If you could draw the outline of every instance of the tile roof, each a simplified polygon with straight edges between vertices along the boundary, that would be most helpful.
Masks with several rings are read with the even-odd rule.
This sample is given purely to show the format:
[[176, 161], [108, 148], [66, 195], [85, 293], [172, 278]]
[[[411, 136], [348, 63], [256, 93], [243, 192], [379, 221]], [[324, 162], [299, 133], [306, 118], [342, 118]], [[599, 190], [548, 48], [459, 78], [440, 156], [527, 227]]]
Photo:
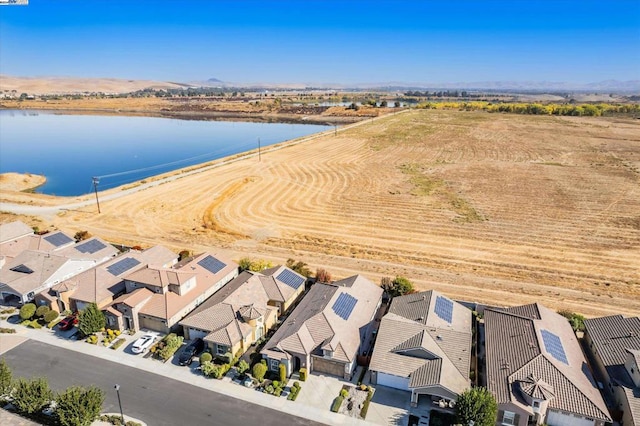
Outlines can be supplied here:
[[586, 333], [590, 336], [605, 367], [624, 364], [626, 356], [627, 349], [640, 350], [640, 317], [633, 317], [625, 318], [621, 315], [614, 315], [605, 317], [588, 319], [584, 320]]
[[622, 387], [630, 409], [630, 413], [633, 420], [633, 425], [640, 425], [640, 388], [637, 387], [633, 388], [626, 387]]
[[[570, 325], [565, 318], [537, 303], [535, 309], [530, 305], [502, 310], [487, 309], [484, 316], [485, 334], [487, 387], [495, 396], [498, 404], [513, 403], [525, 410], [531, 411], [517, 386], [523, 382], [528, 389], [531, 375], [540, 380], [553, 389], [555, 397], [550, 400], [548, 407], [606, 421], [611, 421], [607, 409], [590, 373], [580, 346]], [[548, 352], [542, 337], [542, 329], [556, 335], [566, 356], [567, 364], [561, 361]]]
[[152, 297], [154, 293], [149, 290], [145, 288], [139, 288], [130, 293], [121, 296], [114, 300], [113, 304], [121, 303], [126, 305], [132, 308], [136, 307], [141, 304], [145, 303]]
[[71, 260], [66, 257], [61, 255], [38, 251], [26, 250], [21, 253], [15, 258], [5, 264], [1, 270], [0, 279], [0, 286], [5, 285], [12, 289], [16, 292], [24, 295], [39, 288], [49, 280], [57, 273]]
[[23, 237], [27, 235], [33, 234], [33, 229], [21, 221], [16, 221], [8, 223], [0, 224], [0, 244], [5, 243], [5, 242]]
[[[382, 289], [361, 275], [358, 275], [330, 284], [315, 283], [299, 304], [283, 323], [264, 347], [263, 353], [277, 356], [276, 352], [285, 351], [303, 354], [310, 354], [318, 351], [327, 344], [334, 350], [333, 357], [344, 362], [350, 362], [354, 360], [363, 337], [361, 334], [370, 322], [376, 311], [382, 296]], [[357, 300], [347, 320], [337, 315], [331, 307], [341, 294], [348, 294]]]
[[469, 377], [472, 333], [471, 328], [472, 312], [459, 303], [452, 301], [451, 323], [436, 315], [436, 301], [445, 297], [435, 290], [393, 298], [388, 314], [382, 319], [370, 365], [371, 370], [402, 377], [410, 377], [410, 388], [417, 388], [432, 385], [439, 385], [459, 394], [470, 386]]
[[[117, 256], [119, 254], [119, 250], [112, 245], [97, 237], [93, 237], [91, 238], [80, 242], [80, 243], [65, 247], [55, 252], [72, 259], [83, 260], [94, 260], [99, 261], [108, 258]], [[104, 247], [94, 253], [80, 251], [76, 248], [91, 241], [96, 241], [102, 244]]]
[[166, 287], [169, 285], [181, 285], [197, 275], [196, 273], [187, 271], [176, 270], [165, 268], [162, 269], [146, 267], [130, 273], [125, 276], [125, 280], [136, 282], [145, 285], [155, 287]]

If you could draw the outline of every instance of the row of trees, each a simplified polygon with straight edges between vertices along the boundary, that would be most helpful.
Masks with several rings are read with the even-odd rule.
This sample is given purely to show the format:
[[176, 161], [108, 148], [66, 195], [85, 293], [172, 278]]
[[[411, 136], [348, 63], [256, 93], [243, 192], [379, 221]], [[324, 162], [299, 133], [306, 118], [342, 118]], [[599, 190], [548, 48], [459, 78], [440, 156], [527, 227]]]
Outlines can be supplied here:
[[59, 393], [54, 393], [50, 388], [46, 378], [34, 378], [29, 380], [22, 378], [13, 381], [12, 373], [4, 358], [0, 362], [0, 400], [10, 403], [22, 414], [28, 417], [38, 416], [40, 412], [55, 401], [55, 409], [52, 416], [61, 426], [89, 426], [100, 414], [104, 400], [104, 392], [99, 388], [92, 386], [87, 388], [79, 386], [73, 386]]
[[500, 112], [520, 114], [543, 115], [574, 116], [602, 116], [616, 114], [640, 114], [640, 104], [609, 104], [605, 103], [576, 105], [572, 104], [559, 104], [551, 103], [547, 104], [531, 103], [500, 103], [482, 102], [479, 101], [475, 102], [424, 102], [417, 105], [417, 108], [424, 109], [451, 109], [467, 111], [475, 111], [480, 110], [490, 112]]
[[[316, 277], [316, 282], [328, 283], [332, 281], [332, 276], [330, 272], [323, 268], [318, 268], [314, 274], [305, 262], [292, 259], [288, 259], [286, 262], [286, 266], [306, 278]], [[262, 259], [254, 259], [246, 257], [239, 260], [240, 271], [246, 271], [259, 272], [274, 267], [274, 264], [270, 261]]]

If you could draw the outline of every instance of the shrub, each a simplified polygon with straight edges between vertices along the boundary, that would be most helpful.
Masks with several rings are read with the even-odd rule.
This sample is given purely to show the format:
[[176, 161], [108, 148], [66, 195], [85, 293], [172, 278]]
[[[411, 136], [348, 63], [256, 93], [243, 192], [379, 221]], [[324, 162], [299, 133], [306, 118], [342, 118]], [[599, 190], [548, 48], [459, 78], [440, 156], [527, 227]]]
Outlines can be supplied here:
[[8, 395], [12, 391], [13, 387], [12, 383], [13, 377], [11, 370], [7, 364], [4, 357], [0, 359], [0, 402], [4, 401], [4, 397]]
[[396, 278], [392, 280], [388, 277], [383, 277], [381, 281], [381, 287], [391, 298], [408, 294], [413, 292], [413, 285], [411, 281], [406, 278], [401, 276], [397, 276]]
[[297, 261], [291, 258], [286, 261], [286, 266], [294, 271], [299, 274], [307, 278], [311, 276], [312, 274], [311, 270], [308, 268], [306, 263], [301, 261]]
[[164, 344], [163, 347], [156, 351], [156, 355], [162, 359], [162, 360], [166, 361], [179, 349], [182, 344], [184, 339], [182, 336], [178, 336], [174, 333], [171, 333], [163, 339]]
[[296, 381], [291, 388], [289, 396], [287, 398], [288, 400], [295, 401], [301, 389], [299, 384], [300, 383]]
[[326, 269], [322, 268], [318, 268], [316, 272], [316, 278], [317, 282], [324, 283], [330, 283], [332, 279], [331, 275]]
[[75, 233], [74, 238], [77, 241], [82, 241], [87, 239], [91, 237], [91, 235], [88, 231], [84, 230], [82, 230]]
[[11, 314], [15, 313], [16, 309], [12, 307], [11, 308], [5, 309], [1, 311], [0, 310], [0, 314]]
[[85, 335], [89, 335], [94, 333], [98, 331], [103, 331], [106, 324], [106, 320], [103, 313], [102, 313], [95, 303], [90, 303], [80, 314], [78, 320], [78, 327], [81, 332]]
[[237, 366], [237, 370], [239, 374], [244, 374], [249, 368], [250, 367], [248, 363], [244, 360], [240, 360]]
[[264, 379], [264, 377], [267, 371], [267, 369], [266, 365], [261, 362], [254, 365], [252, 371], [254, 377], [261, 383]]
[[232, 364], [233, 362], [233, 355], [229, 352], [224, 353], [226, 354], [220, 355], [216, 355], [216, 359], [224, 363], [227, 363]]
[[93, 344], [97, 344], [98, 338], [97, 336], [92, 334], [93, 335], [88, 336], [86, 340], [88, 343]]
[[119, 339], [115, 341], [111, 347], [111, 349], [115, 350], [119, 348], [119, 347], [123, 345], [126, 340], [123, 338], [119, 338]]
[[44, 317], [44, 321], [49, 324], [50, 323], [57, 319], [59, 316], [58, 312], [57, 312], [53, 310], [49, 310], [49, 311], [45, 313]]
[[279, 376], [280, 382], [281, 382], [285, 383], [287, 378], [286, 373], [286, 366], [282, 363], [280, 363], [279, 366]]
[[28, 327], [36, 329], [41, 329], [42, 327], [37, 320], [31, 320], [27, 325]]
[[282, 390], [283, 389], [279, 387], [274, 390], [274, 396], [278, 397], [281, 396]]
[[27, 303], [20, 308], [20, 310], [19, 314], [21, 319], [26, 320], [30, 320], [34, 315], [37, 309], [35, 304], [31, 303]]
[[212, 361], [212, 357], [211, 353], [207, 352], [205, 352], [200, 355], [199, 361], [201, 365]]
[[347, 398], [349, 394], [349, 393], [346, 389], [342, 389], [340, 392], [340, 396], [344, 397], [342, 398]]
[[269, 394], [273, 394], [274, 392], [274, 387], [272, 385], [268, 385], [265, 389], [265, 392]]
[[341, 406], [344, 399], [344, 397], [343, 396], [339, 396], [335, 398], [331, 407], [331, 411], [335, 413], [337, 413], [339, 410]]
[[76, 386], [72, 386], [56, 397], [57, 406], [56, 409], [56, 415], [59, 421], [62, 426], [90, 426], [99, 415], [104, 401], [104, 392], [100, 389], [96, 387], [85, 388]]
[[305, 368], [300, 368], [299, 373], [301, 382], [302, 381], [306, 381], [307, 375], [307, 369]]
[[300, 389], [300, 383], [297, 381], [296, 380], [293, 384], [293, 388]]
[[368, 391], [368, 393], [367, 397], [363, 403], [363, 405], [361, 409], [360, 415], [362, 419], [366, 419], [366, 417], [368, 410], [369, 405], [371, 400], [373, 396], [373, 390], [371, 387], [367, 387]]
[[16, 332], [16, 330], [12, 328], [0, 328], [0, 333], [9, 334], [17, 333]]
[[53, 399], [53, 392], [50, 388], [46, 378], [37, 378], [30, 380], [20, 378], [15, 383], [14, 391], [12, 395], [14, 399], [12, 403], [20, 412], [31, 414], [38, 412]]
[[44, 305], [37, 307], [35, 314], [36, 317], [42, 318], [51, 310], [48, 306]]

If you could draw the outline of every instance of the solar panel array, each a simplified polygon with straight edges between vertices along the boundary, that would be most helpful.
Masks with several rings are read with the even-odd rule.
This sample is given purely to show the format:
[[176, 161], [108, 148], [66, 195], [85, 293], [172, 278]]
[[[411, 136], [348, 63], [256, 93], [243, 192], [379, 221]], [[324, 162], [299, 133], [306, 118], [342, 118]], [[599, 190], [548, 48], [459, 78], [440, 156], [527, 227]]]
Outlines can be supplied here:
[[136, 259], [129, 257], [127, 257], [107, 267], [107, 271], [113, 275], [118, 276], [129, 270], [139, 264], [141, 262]]
[[568, 365], [569, 363], [561, 341], [559, 337], [553, 333], [546, 330], [541, 330], [541, 333], [546, 350], [550, 354], [559, 361], [560, 361]]
[[76, 246], [76, 250], [81, 252], [82, 253], [88, 253], [93, 254], [107, 247], [106, 246], [106, 245], [101, 242], [97, 240], [91, 240], [87, 242]]
[[453, 302], [445, 297], [441, 296], [437, 296], [435, 306], [435, 314], [442, 319], [450, 323], [452, 322], [453, 312]]
[[304, 283], [305, 279], [302, 277], [287, 269], [285, 269], [275, 278], [296, 290]]
[[74, 241], [74, 240], [63, 233], [59, 232], [44, 237], [44, 239], [56, 247], [59, 247]]
[[341, 293], [334, 303], [332, 307], [333, 311], [339, 316], [345, 320], [347, 320], [351, 314], [358, 300], [354, 297], [346, 293]]
[[210, 255], [208, 255], [203, 259], [198, 262], [198, 266], [199, 265], [204, 268], [210, 272], [214, 274], [218, 273], [221, 270], [226, 266], [226, 264], [217, 259]]

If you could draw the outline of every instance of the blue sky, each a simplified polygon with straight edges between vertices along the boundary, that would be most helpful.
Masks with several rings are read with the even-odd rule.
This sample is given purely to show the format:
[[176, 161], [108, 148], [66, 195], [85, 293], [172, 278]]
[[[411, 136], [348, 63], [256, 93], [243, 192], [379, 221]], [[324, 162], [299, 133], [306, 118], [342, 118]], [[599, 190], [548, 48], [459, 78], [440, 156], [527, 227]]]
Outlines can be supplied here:
[[215, 77], [224, 81], [247, 83], [340, 83], [416, 82], [431, 83], [495, 81], [549, 81], [581, 84], [611, 79], [640, 80], [640, 1], [551, 0], [467, 1], [460, 0], [370, 1], [299, 0], [295, 1], [95, 0], [29, 0], [29, 6], [0, 6], [0, 74], [21, 76], [55, 76], [108, 77], [173, 81], [197, 81]]

